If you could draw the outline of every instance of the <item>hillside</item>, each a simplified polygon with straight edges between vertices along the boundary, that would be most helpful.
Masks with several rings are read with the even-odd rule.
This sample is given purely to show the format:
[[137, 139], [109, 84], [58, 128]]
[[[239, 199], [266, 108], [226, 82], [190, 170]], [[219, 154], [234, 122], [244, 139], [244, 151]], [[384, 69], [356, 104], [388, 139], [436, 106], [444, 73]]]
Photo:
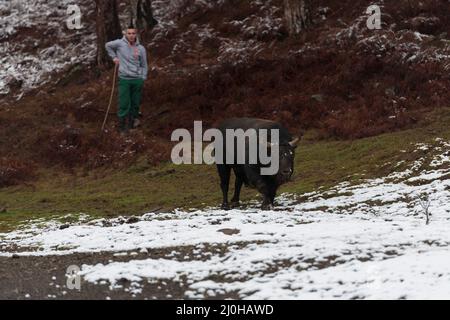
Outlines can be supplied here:
[[[282, 121], [293, 133], [306, 132], [314, 139], [354, 139], [413, 127], [430, 110], [448, 106], [449, 96], [448, 92], [450, 60], [448, 2], [440, 0], [427, 0], [416, 4], [410, 1], [380, 2], [382, 13], [382, 30], [370, 30], [365, 27], [366, 11], [371, 1], [317, 1], [313, 28], [297, 39], [288, 38], [282, 22], [282, 1], [154, 1], [155, 16], [160, 23], [153, 30], [148, 44], [151, 72], [145, 87], [142, 110], [144, 115], [142, 130], [129, 142], [114, 134], [115, 104], [107, 125], [111, 129], [106, 138], [99, 134], [111, 87], [112, 70], [101, 71], [95, 67], [94, 5], [89, 1], [79, 1], [83, 15], [83, 29], [76, 31], [68, 30], [64, 23], [66, 6], [60, 2], [38, 0], [21, 5], [27, 14], [18, 18], [20, 9], [8, 7], [8, 1], [0, 1], [1, 25], [6, 26], [0, 38], [3, 68], [0, 72], [0, 133], [4, 138], [0, 143], [3, 164], [18, 167], [32, 163], [39, 167], [97, 167], [126, 164], [145, 153], [152, 164], [168, 160], [170, 134], [176, 128], [192, 128], [194, 120], [202, 120], [207, 127], [229, 116], [254, 116]], [[36, 7], [43, 8], [44, 15], [35, 11]]]
[[[294, 134], [305, 133], [297, 172], [302, 182], [305, 175], [311, 175], [312, 181], [337, 182], [314, 176], [317, 168], [306, 174], [304, 159], [312, 157], [310, 150], [342, 141], [343, 145], [353, 145], [355, 139], [408, 129], [417, 130], [436, 120], [435, 112], [448, 107], [450, 57], [448, 8], [446, 1], [430, 0], [415, 4], [408, 1], [382, 3], [382, 30], [369, 30], [365, 25], [365, 10], [371, 1], [319, 1], [315, 7], [313, 27], [298, 38], [289, 38], [283, 25], [281, 1], [153, 1], [154, 13], [159, 23], [153, 30], [148, 45], [151, 70], [144, 91], [142, 128], [125, 139], [115, 132], [115, 102], [104, 134], [100, 130], [111, 88], [112, 70], [99, 70], [94, 63], [95, 51], [94, 6], [91, 1], [80, 1], [83, 29], [70, 31], [65, 25], [66, 3], [37, 0], [19, 4], [0, 1], [2, 33], [0, 40], [4, 67], [0, 71], [0, 135], [0, 186], [4, 189], [0, 207], [21, 215], [24, 210], [32, 213], [85, 211], [121, 213], [158, 207], [169, 208], [188, 205], [200, 205], [209, 201], [196, 200], [201, 191], [186, 183], [204, 178], [213, 188], [216, 184], [214, 168], [183, 168], [169, 166], [170, 134], [176, 128], [192, 129], [194, 120], [202, 120], [206, 128], [230, 116], [254, 116], [281, 121]], [[128, 189], [126, 182], [134, 174], [148, 173], [151, 179], [144, 178], [135, 198], [116, 194], [118, 184]], [[165, 178], [165, 194], [149, 198], [147, 188], [157, 188]], [[182, 181], [189, 196], [167, 191]], [[66, 188], [79, 190], [70, 197]], [[308, 190], [320, 185], [315, 182]], [[91, 194], [90, 187], [99, 192]]]

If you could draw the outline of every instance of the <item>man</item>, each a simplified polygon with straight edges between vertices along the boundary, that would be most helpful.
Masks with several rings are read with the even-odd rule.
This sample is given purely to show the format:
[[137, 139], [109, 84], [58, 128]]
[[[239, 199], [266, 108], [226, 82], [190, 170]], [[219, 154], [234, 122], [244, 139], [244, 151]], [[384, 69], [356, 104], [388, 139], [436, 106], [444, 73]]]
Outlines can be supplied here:
[[118, 112], [119, 124], [119, 132], [125, 133], [130, 129], [137, 127], [137, 118], [139, 114], [139, 108], [141, 100], [143, 84], [147, 77], [148, 69], [146, 49], [139, 42], [137, 38], [137, 29], [130, 25], [126, 31], [126, 35], [121, 39], [109, 42], [105, 46], [109, 56], [113, 59], [114, 63], [119, 66], [119, 108]]

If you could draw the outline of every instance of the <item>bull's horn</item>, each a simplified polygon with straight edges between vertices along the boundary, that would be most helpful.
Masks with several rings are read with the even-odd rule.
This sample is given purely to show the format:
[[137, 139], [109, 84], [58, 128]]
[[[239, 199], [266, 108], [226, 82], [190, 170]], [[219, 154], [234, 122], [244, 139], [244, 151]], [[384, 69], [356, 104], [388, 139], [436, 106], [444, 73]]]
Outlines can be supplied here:
[[289, 142], [289, 145], [294, 148], [296, 148], [300, 140], [300, 138], [299, 137], [295, 137], [292, 141]]

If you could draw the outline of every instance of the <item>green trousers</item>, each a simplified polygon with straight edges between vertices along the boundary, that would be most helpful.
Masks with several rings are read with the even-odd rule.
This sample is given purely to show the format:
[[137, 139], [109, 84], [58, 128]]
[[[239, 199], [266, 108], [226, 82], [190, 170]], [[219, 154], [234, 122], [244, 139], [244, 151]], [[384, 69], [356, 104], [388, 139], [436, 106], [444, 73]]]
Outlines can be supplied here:
[[133, 79], [131, 80], [119, 78], [119, 105], [118, 116], [119, 118], [130, 117], [136, 118], [139, 114], [139, 109], [141, 101], [142, 91], [144, 80], [140, 79]]

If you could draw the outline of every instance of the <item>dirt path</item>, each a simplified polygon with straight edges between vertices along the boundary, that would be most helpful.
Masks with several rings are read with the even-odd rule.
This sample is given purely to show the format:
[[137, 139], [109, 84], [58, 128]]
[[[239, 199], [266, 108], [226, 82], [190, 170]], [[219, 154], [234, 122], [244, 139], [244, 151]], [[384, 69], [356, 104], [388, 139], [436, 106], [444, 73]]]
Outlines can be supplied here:
[[[86, 254], [76, 254], [60, 256], [0, 258], [0, 299], [107, 299], [108, 297], [112, 299], [166, 299], [170, 291], [172, 298], [178, 299], [183, 298], [184, 291], [182, 285], [178, 283], [167, 281], [149, 284], [143, 283], [142, 288], [142, 294], [135, 297], [130, 293], [125, 291], [130, 284], [126, 279], [120, 282], [124, 289], [120, 289], [110, 290], [109, 284], [103, 285], [97, 285], [81, 280], [81, 290], [74, 289], [72, 290], [68, 289], [66, 273], [68, 267], [72, 265], [81, 266], [84, 264], [95, 264], [100, 263], [105, 264], [109, 261], [128, 261], [129, 259], [114, 256], [113, 253], [90, 253]], [[134, 256], [132, 259], [147, 258], [153, 255], [142, 255], [139, 257]]]
[[[181, 278], [176, 281], [164, 279], [156, 279], [151, 282], [141, 281], [140, 286], [142, 292], [137, 294], [133, 292], [132, 282], [126, 279], [122, 279], [118, 282], [119, 288], [111, 288], [109, 282], [102, 284], [95, 284], [85, 281], [81, 278], [81, 290], [69, 289], [67, 285], [67, 270], [69, 266], [95, 265], [100, 263], [105, 265], [114, 262], [125, 262], [148, 259], [163, 259], [169, 257], [178, 261], [191, 261], [195, 258], [193, 252], [196, 248], [190, 245], [183, 247], [172, 247], [160, 249], [149, 249], [147, 253], [139, 253], [135, 251], [123, 252], [78, 253], [67, 255], [35, 256], [21, 256], [15, 254], [11, 257], [0, 257], [0, 300], [5, 299], [71, 299], [137, 299], [141, 300], [182, 299], [186, 298], [185, 294], [189, 286], [185, 278]], [[214, 296], [215, 299], [223, 299], [227, 298], [238, 299], [238, 294], [228, 292], [224, 295]], [[213, 248], [216, 254], [223, 255], [227, 250], [227, 246], [216, 247]], [[205, 252], [212, 251], [206, 245]]]

